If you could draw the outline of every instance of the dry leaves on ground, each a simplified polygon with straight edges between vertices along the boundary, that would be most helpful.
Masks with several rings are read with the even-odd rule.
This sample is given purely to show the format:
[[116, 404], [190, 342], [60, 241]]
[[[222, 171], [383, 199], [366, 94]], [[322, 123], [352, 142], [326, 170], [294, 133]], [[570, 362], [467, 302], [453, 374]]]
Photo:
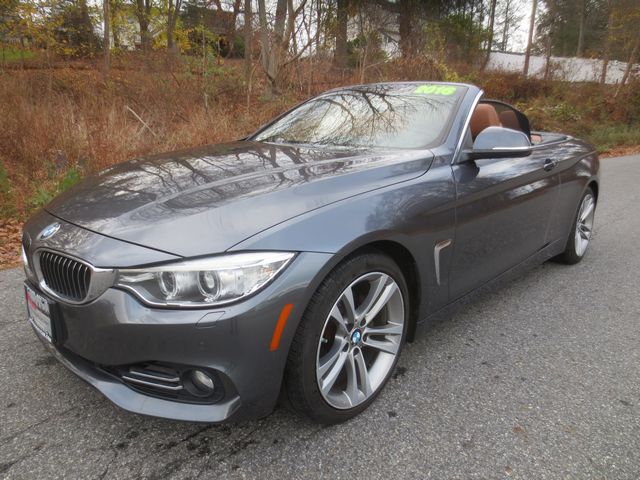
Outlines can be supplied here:
[[624, 156], [640, 154], [640, 145], [635, 145], [633, 146], [626, 146], [616, 147], [609, 150], [601, 154], [600, 157], [603, 158], [617, 157]]
[[0, 220], [0, 270], [17, 266], [21, 263], [20, 253], [20, 249], [22, 230], [22, 223], [17, 220]]

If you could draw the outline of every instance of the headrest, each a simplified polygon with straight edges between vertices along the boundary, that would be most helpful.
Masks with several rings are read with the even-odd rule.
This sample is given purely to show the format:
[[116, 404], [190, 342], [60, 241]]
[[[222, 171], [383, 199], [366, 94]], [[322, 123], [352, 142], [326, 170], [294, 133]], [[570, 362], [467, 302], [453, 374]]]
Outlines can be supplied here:
[[523, 131], [515, 112], [511, 110], [503, 110], [499, 115], [499, 119], [504, 127], [516, 130]]

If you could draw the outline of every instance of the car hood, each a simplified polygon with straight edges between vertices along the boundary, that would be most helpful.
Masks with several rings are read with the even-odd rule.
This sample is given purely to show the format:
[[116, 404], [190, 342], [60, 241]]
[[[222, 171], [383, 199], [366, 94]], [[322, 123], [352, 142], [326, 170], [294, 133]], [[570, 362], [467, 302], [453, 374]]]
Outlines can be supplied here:
[[296, 216], [346, 198], [422, 175], [429, 167], [433, 157], [432, 152], [354, 148], [289, 146], [242, 141], [162, 154], [134, 160], [117, 165], [85, 179], [52, 201], [45, 209], [54, 216], [97, 233], [181, 256], [193, 256], [222, 252], [254, 234]]

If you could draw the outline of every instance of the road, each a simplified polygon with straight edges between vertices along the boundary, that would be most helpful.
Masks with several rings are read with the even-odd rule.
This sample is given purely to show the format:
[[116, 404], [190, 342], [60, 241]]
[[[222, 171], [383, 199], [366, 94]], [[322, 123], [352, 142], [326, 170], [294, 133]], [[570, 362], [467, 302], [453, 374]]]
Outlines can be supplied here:
[[492, 292], [430, 327], [419, 329], [417, 340], [405, 348], [393, 379], [369, 410], [347, 424], [324, 428], [307, 422], [280, 408], [266, 419], [242, 424], [205, 426], [141, 417], [120, 410], [56, 362], [44, 350], [25, 321], [20, 269], [0, 272], [0, 443], [0, 478], [258, 478], [262, 480], [294, 478], [575, 479], [637, 479], [640, 474], [640, 259], [640, 156], [603, 160], [600, 202], [596, 216], [596, 232], [586, 260], [572, 268], [548, 262], [499, 290]]

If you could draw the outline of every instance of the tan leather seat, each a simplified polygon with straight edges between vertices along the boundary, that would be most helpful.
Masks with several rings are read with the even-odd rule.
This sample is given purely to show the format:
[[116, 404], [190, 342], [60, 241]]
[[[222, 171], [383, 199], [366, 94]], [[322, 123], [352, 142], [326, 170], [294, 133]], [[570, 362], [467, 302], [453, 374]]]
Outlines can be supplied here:
[[502, 126], [508, 128], [520, 131], [522, 131], [521, 127], [515, 112], [511, 110], [503, 110], [499, 115], [499, 119], [501, 122]]
[[486, 104], [478, 104], [473, 112], [470, 123], [470, 127], [473, 139], [475, 139], [480, 132], [486, 128], [492, 126], [502, 126], [496, 110], [492, 105]]

